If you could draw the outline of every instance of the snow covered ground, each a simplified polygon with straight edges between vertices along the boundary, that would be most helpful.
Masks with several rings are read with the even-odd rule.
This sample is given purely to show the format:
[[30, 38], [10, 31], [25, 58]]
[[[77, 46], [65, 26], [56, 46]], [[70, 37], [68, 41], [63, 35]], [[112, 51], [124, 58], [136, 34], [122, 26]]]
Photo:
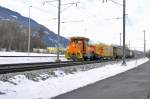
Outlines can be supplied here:
[[[0, 57], [0, 64], [4, 64], [19, 63], [24, 63], [39, 62], [49, 62], [56, 61], [57, 57], [56, 58], [56, 54], [49, 54], [35, 53], [30, 53], [29, 56], [51, 56], [49, 57]], [[0, 52], [0, 56], [28, 56], [28, 53], [18, 52]], [[63, 56], [65, 55], [60, 55], [60, 59], [63, 61], [67, 61], [67, 59]]]
[[[0, 52], [0, 56], [29, 56], [27, 55], [32, 56], [56, 56], [56, 54], [50, 54], [36, 53], [29, 53], [29, 54], [25, 52]], [[63, 56], [65, 55], [61, 55], [59, 56]]]
[[[3, 81], [5, 80], [0, 81], [0, 99], [50, 99], [55, 96], [65, 93], [70, 91], [96, 82], [115, 75], [126, 71], [136, 67], [144, 63], [149, 60], [147, 58], [143, 58], [143, 59], [134, 60], [130, 61], [127, 62], [127, 66], [121, 66], [121, 62], [114, 64], [108, 64], [99, 68], [89, 69], [91, 70], [85, 71], [77, 71], [73, 73], [69, 74], [67, 74], [61, 69], [56, 70], [54, 71], [55, 77], [54, 76], [50, 76], [48, 73], [44, 73], [40, 74], [40, 77], [37, 77], [35, 78], [39, 80], [37, 81], [36, 81], [29, 79], [24, 75], [17, 75], [12, 77], [7, 80]], [[98, 64], [94, 64], [96, 65], [100, 65], [100, 63]], [[45, 78], [44, 80], [42, 79]]]

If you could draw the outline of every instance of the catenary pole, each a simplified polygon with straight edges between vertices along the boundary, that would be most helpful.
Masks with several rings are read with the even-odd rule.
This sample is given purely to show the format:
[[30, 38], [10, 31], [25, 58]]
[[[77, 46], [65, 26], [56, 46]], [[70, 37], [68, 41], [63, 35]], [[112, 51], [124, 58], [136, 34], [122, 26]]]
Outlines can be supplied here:
[[144, 58], [146, 55], [146, 45], [145, 34], [146, 31], [144, 29]]
[[[60, 62], [61, 61], [59, 57], [60, 45], [60, 23], [66, 23], [64, 22], [60, 22], [61, 18], [61, 0], [58, 0], [58, 29], [57, 33], [58, 31], [57, 36], [57, 57], [56, 62]], [[72, 4], [70, 5], [76, 4], [77, 7], [77, 3], [79, 3], [81, 2], [76, 2], [76, 3], [72, 3], [62, 4], [65, 5]], [[55, 0], [53, 1], [47, 1], [43, 2], [43, 4], [48, 3], [55, 2]], [[63, 11], [64, 11], [64, 10], [63, 9]]]
[[60, 47], [59, 49], [60, 39], [60, 16], [61, 4], [61, 0], [58, 0], [58, 29], [57, 42], [57, 60], [55, 61], [59, 62], [60, 61], [59, 56], [59, 51]]
[[120, 45], [121, 47], [121, 42], [122, 38], [121, 40], [122, 36], [121, 38], [121, 32], [120, 35]]
[[122, 65], [126, 66], [124, 65], [126, 65], [125, 58], [125, 34], [126, 30], [125, 32], [126, 28], [125, 26], [126, 24], [126, 0], [123, 0], [123, 61]]
[[31, 23], [30, 25], [31, 21], [30, 14], [30, 8], [33, 6], [29, 6], [29, 25], [28, 30], [29, 28], [28, 33], [28, 57], [30, 52], [31, 39]]

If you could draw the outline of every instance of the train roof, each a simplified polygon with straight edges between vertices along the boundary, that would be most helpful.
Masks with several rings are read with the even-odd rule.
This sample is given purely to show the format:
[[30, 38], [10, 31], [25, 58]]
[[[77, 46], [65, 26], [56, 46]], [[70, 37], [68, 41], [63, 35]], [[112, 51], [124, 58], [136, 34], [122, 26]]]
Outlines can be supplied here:
[[[117, 45], [116, 45], [111, 45], [112, 47], [121, 48], [122, 50], [123, 46]], [[125, 46], [126, 51], [128, 49], [129, 51], [129, 48]]]
[[80, 40], [84, 40], [89, 41], [89, 38], [84, 37], [80, 37], [76, 36], [78, 37], [73, 37], [69, 38], [72, 40], [76, 39]]
[[122, 46], [116, 45], [110, 45], [113, 47], [122, 48]]

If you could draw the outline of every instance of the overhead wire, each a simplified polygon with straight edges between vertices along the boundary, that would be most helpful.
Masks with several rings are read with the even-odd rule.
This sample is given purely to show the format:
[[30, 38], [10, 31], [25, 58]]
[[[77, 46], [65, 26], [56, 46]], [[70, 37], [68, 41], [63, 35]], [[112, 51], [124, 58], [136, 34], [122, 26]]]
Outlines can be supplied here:
[[108, 0], [110, 1], [117, 5], [123, 6], [124, 5], [113, 0]]
[[62, 4], [65, 5], [69, 5], [60, 12], [62, 13], [63, 12], [74, 5], [75, 4], [77, 8], [77, 4], [81, 2], [74, 2], [76, 3], [72, 3]]

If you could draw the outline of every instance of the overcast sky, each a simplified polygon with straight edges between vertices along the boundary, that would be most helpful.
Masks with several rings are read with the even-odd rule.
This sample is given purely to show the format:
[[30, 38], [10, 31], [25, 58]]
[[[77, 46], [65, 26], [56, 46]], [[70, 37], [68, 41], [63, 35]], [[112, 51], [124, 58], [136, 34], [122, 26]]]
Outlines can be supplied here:
[[[94, 42], [102, 42], [108, 44], [120, 44], [120, 33], [122, 33], [122, 4], [123, 0], [112, 0], [114, 1], [119, 3], [120, 4], [115, 4], [110, 0], [106, 3], [102, 3], [102, 0], [62, 0], [61, 21], [61, 35], [66, 37], [77, 36], [84, 36], [89, 38]], [[150, 15], [149, 11], [150, 7], [150, 0], [126, 0], [127, 7], [126, 10], [126, 44], [130, 44], [130, 48], [134, 49], [143, 50], [144, 36], [144, 35], [143, 31], [146, 30], [146, 37], [147, 49], [150, 49], [150, 28], [149, 30], [150, 24]], [[11, 9], [20, 13], [24, 16], [28, 17], [29, 16], [28, 12], [29, 8], [29, 5], [32, 5], [31, 12], [31, 18], [44, 25], [48, 28], [56, 33], [57, 33], [57, 19], [56, 21], [57, 15], [57, 0], [54, 2], [49, 2], [44, 3], [44, 1], [55, 1], [53, 0], [1, 0], [0, 5]], [[74, 3], [76, 2], [80, 2], [76, 5], [65, 5], [63, 4], [70, 3]]]

